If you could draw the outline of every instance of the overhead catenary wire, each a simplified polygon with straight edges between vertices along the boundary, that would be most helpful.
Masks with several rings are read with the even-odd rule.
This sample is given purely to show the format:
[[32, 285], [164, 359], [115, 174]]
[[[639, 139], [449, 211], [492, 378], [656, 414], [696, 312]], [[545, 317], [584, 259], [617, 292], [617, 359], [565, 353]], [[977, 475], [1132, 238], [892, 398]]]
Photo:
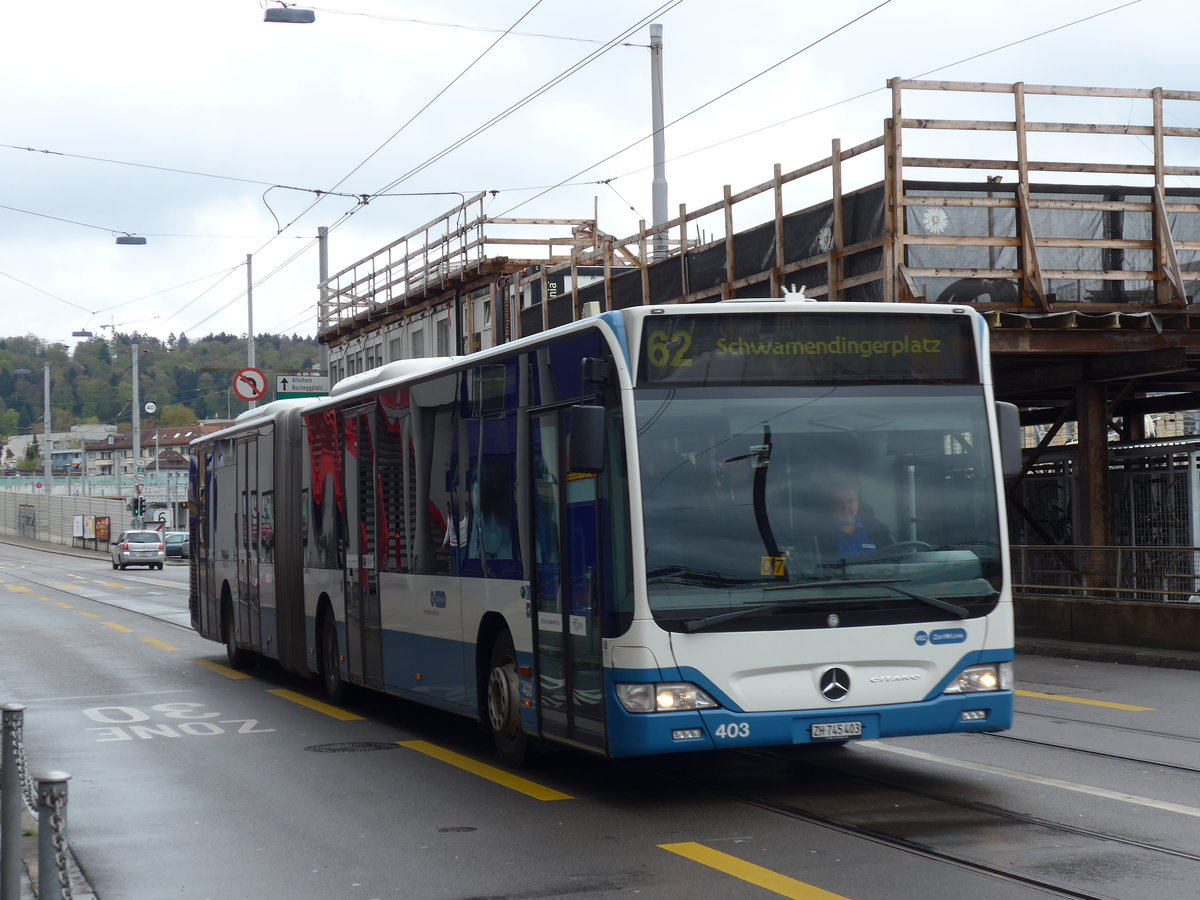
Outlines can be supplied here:
[[[453, 79], [385, 141], [328, 190], [295, 187], [239, 178], [228, 179], [248, 183], [262, 184], [269, 190], [277, 188], [304, 191], [317, 194], [316, 199], [285, 225], [279, 226], [276, 234], [264, 242], [254, 253], [260, 253], [284, 232], [314, 208], [327, 196], [342, 196], [357, 199], [358, 204], [338, 218], [328, 229], [332, 230], [345, 222], [372, 198], [391, 194], [395, 186], [428, 167], [556, 85], [616, 46], [622, 45], [620, 38], [627, 37], [651, 19], [676, 7], [684, 0], [670, 0], [622, 32], [618, 38], [605, 41], [600, 50], [594, 51], [568, 69], [411, 171], [369, 195], [339, 193], [337, 189], [401, 133], [472, 68], [506, 36], [544, 1], [538, 0], [533, 5]], [[208, 177], [222, 177], [184, 170], [130, 163], [96, 157], [80, 157], [119, 164], [134, 165]], [[204, 297], [228, 276], [227, 272], [220, 280], [172, 314], [171, 319]], [[196, 328], [245, 296], [244, 291], [191, 327]], [[254, 287], [267, 280], [300, 255], [303, 250], [255, 282]], [[0, 145], [35, 152], [57, 153], [7, 145]]]
[[623, 30], [617, 37], [609, 39], [602, 47], [591, 52], [520, 99], [435, 154], [392, 181], [376, 192], [381, 194], [390, 190], [432, 165], [548, 91], [587, 66], [620, 44], [621, 39], [643, 27], [653, 19], [666, 14], [679, 5], [684, 0], [669, 0], [654, 10]]
[[[917, 80], [957, 66], [1031, 41], [1138, 4], [1143, 0], [1127, 0], [1129, 1], [1106, 9], [1004, 44], [941, 65], [921, 73], [908, 76], [903, 80]], [[886, 86], [875, 87], [787, 118], [671, 157], [667, 162], [672, 162], [702, 153], [804, 118], [815, 115], [887, 90]], [[649, 170], [652, 166], [642, 166], [613, 177], [614, 180]]]
[[[334, 191], [343, 184], [406, 129], [493, 49], [507, 35], [539, 6], [544, 0], [535, 0], [534, 4], [524, 13], [506, 30], [415, 113], [388, 138], [356, 165], [334, 185]], [[279, 227], [276, 237], [318, 205], [330, 191], [326, 191], [303, 210], [286, 225]], [[246, 294], [242, 293], [198, 323], [193, 327], [197, 327], [231, 305]], [[300, 255], [296, 253], [282, 265], [254, 284], [256, 286], [269, 278]], [[346, 220], [356, 210], [352, 210], [340, 217], [328, 230], [332, 230]], [[275, 239], [271, 238], [256, 252], [260, 252]], [[360, 197], [360, 203], [367, 203], [367, 198]], [[312, 246], [311, 242], [302, 249]]]
[[[884, 0], [880, 3], [821, 36], [764, 69], [715, 96], [662, 126], [662, 132], [692, 116], [735, 92], [871, 15], [875, 12], [893, 2], [893, 0]], [[600, 160], [564, 179], [556, 186], [543, 191], [505, 211], [502, 215], [507, 215], [519, 208], [538, 199], [564, 183], [580, 176], [653, 137], [658, 130], [649, 133]]]
[[[908, 78], [917, 79], [978, 59], [1118, 11], [1139, 4], [1141, 0], [1128, 1], [1016, 40], [949, 62]], [[875, 6], [759, 72], [717, 95], [663, 126], [669, 128], [726, 97], [889, 4], [892, 0], [885, 0]], [[610, 183], [616, 178], [585, 182], [576, 182], [579, 177], [653, 136], [652, 132], [591, 165], [556, 183], [543, 188], [497, 189], [498, 194], [520, 190], [538, 190], [537, 194], [509, 208], [501, 216], [506, 215], [558, 188], [571, 184], [588, 183], [606, 185], [625, 201]], [[774, 127], [881, 92], [886, 88], [881, 87], [872, 89], [770, 125], [679, 155], [675, 159], [701, 152]], [[459, 145], [457, 143], [390, 184], [382, 190], [387, 190], [419, 171]], [[341, 224], [358, 210], [351, 210], [337, 224]], [[647, 170], [648, 166], [634, 170], [626, 175]]]
[[[327, 13], [337, 15], [362, 17], [376, 20], [434, 27], [458, 29], [484, 33], [501, 33], [514, 37], [522, 37], [574, 42], [601, 44], [605, 42], [599, 39], [531, 32], [523, 32], [510, 29], [502, 29], [427, 20], [409, 17], [390, 16], [356, 11], [341, 10], [315, 6], [310, 8], [317, 12]], [[649, 45], [630, 43], [623, 46], [646, 47]]]
[[[943, 65], [936, 67], [918, 75], [911, 76], [909, 77], [916, 78], [925, 77], [929, 75], [975, 59], [1010, 48], [1018, 44], [1038, 38], [1059, 31], [1063, 29], [1114, 11], [1127, 8], [1135, 5], [1141, 1], [1139, 0], [1132, 0], [1132, 2], [1123, 3], [1118, 5], [1094, 14], [1074, 20], [1074, 21], [1042, 31], [1016, 41], [1012, 41], [1007, 43], [976, 54], [973, 54]], [[853, 100], [858, 99], [869, 94], [876, 93], [884, 89], [882, 88], [877, 88], [856, 96], [840, 102], [849, 102]], [[570, 179], [560, 182], [556, 185], [552, 185], [547, 189], [552, 189], [556, 187], [560, 187], [570, 183], [580, 183], [574, 179]], [[748, 133], [746, 134], [755, 134], [783, 123], [781, 122], [772, 124]], [[793, 116], [783, 122], [792, 121], [793, 121], [806, 115], [811, 115], [817, 110], [813, 110], [808, 112], [800, 114], [799, 116]], [[690, 152], [672, 158], [676, 159], [680, 158], [683, 156], [691, 155], [702, 152], [707, 148], [699, 148]], [[341, 194], [336, 195], [357, 200], [360, 196], [373, 196], [371, 195]], [[718, 146], [720, 145], [736, 139], [741, 136], [737, 136], [710, 146], [711, 147]], [[361, 207], [357, 206], [348, 212], [351, 216]], [[604, 181], [610, 181], [613, 179], [605, 179], [598, 182], [587, 182], [590, 183], [604, 183]], [[199, 296], [203, 297], [211, 292], [211, 288], [203, 294]], [[509, 189], [503, 189], [507, 191], [515, 191], [520, 189], [514, 188]], [[821, 108], [825, 109], [838, 104], [829, 104], [831, 105]], [[542, 193], [546, 192], [547, 188], [541, 188]], [[267, 279], [265, 278], [259, 280], [258, 284]], [[247, 179], [233, 179], [237, 180], [250, 181]], [[709, 102], [714, 102], [720, 97], [718, 97]], [[319, 192], [313, 189], [312, 193], [317, 193]], [[607, 160], [602, 160], [598, 165], [606, 161]], [[306, 246], [311, 246], [311, 243], [307, 243]], [[730, 90], [736, 90], [736, 88], [731, 88]], [[268, 239], [267, 244], [271, 243]], [[266, 244], [262, 245], [265, 249]], [[265, 182], [261, 182], [259, 183], [266, 184]], [[593, 167], [589, 167], [589, 171]], [[381, 192], [378, 196], [382, 196]], [[530, 202], [535, 198], [531, 198]], [[618, 177], [625, 177], [623, 176], [615, 176]], [[200, 299], [198, 296], [196, 300]], [[190, 302], [188, 306], [192, 305]], [[673, 121], [671, 124], [675, 124]], [[293, 261], [295, 258], [293, 255]], [[195, 300], [192, 301], [194, 304]], [[227, 308], [227, 306], [222, 308]], [[638, 171], [642, 170], [634, 170]], [[625, 173], [629, 174], [633, 173]], [[283, 187], [287, 186], [279, 186]]]
[[[388, 196], [395, 187], [444, 157], [487, 130], [615, 47], [621, 45], [621, 39], [635, 32], [652, 19], [668, 12], [681, 4], [684, 0], [668, 0], [654, 10], [620, 32], [618, 36], [605, 42], [599, 50], [593, 51], [515, 103], [410, 170], [369, 195], [365, 195], [357, 206], [347, 211], [326, 228], [331, 233], [345, 223], [373, 198]], [[400, 133], [422, 112], [431, 104], [427, 105], [409, 120], [383, 145], [371, 154], [372, 156]], [[284, 229], [299, 220], [320, 202], [321, 197], [293, 219]], [[362, 166], [368, 160], [363, 160], [347, 177]], [[482, 58], [482, 53], [470, 66]], [[455, 80], [468, 70], [464, 70]], [[445, 93], [445, 88], [437, 96]]]

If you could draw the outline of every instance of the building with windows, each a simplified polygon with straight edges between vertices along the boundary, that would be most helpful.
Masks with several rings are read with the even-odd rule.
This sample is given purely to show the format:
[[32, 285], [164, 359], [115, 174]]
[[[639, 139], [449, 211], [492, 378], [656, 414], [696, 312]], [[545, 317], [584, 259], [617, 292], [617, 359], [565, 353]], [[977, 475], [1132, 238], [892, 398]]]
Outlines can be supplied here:
[[86, 442], [84, 454], [84, 470], [88, 476], [132, 478], [139, 474], [148, 474], [156, 471], [187, 470], [188, 446], [192, 440], [218, 430], [227, 424], [222, 421], [182, 426], [161, 427], [142, 430], [140, 438], [140, 455], [135, 455], [131, 432], [110, 433], [100, 440]]

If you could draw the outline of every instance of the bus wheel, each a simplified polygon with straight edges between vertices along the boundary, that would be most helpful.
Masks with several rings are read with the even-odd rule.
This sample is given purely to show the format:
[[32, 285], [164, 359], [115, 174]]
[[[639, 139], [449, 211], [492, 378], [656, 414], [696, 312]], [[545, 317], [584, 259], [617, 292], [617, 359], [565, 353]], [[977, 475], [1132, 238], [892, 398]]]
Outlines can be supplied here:
[[247, 668], [251, 662], [252, 655], [250, 651], [236, 645], [233, 622], [232, 605], [228, 595], [223, 598], [221, 609], [221, 629], [222, 641], [225, 646], [229, 666], [237, 671]]
[[319, 669], [326, 698], [335, 705], [341, 704], [345, 698], [346, 686], [340, 673], [338, 638], [335, 620], [327, 609], [321, 617], [319, 641]]
[[506, 630], [498, 634], [492, 647], [487, 687], [487, 707], [488, 723], [498, 755], [503, 762], [512, 766], [523, 765], [528, 749], [528, 738], [521, 729], [519, 687], [516, 665], [516, 654], [510, 633]]

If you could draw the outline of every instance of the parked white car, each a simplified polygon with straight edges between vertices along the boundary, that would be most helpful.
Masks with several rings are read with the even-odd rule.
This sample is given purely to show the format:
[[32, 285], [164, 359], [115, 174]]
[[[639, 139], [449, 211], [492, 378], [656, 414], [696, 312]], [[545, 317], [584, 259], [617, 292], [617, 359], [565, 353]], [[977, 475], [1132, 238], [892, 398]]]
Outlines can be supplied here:
[[150, 568], [164, 569], [165, 547], [162, 536], [158, 532], [149, 530], [129, 530], [121, 533], [111, 546], [112, 568], [124, 570], [128, 565], [144, 565]]

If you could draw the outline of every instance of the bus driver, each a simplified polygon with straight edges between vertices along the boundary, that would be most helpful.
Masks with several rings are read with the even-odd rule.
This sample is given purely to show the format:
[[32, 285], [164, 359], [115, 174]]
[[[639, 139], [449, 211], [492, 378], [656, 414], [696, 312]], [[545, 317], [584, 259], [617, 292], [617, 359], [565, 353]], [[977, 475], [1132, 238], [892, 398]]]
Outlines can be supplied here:
[[860, 489], [857, 481], [848, 481], [833, 488], [829, 495], [829, 512], [831, 527], [821, 542], [823, 555], [833, 555], [839, 558], [872, 553], [892, 543], [890, 532], [885, 524], [860, 507]]

